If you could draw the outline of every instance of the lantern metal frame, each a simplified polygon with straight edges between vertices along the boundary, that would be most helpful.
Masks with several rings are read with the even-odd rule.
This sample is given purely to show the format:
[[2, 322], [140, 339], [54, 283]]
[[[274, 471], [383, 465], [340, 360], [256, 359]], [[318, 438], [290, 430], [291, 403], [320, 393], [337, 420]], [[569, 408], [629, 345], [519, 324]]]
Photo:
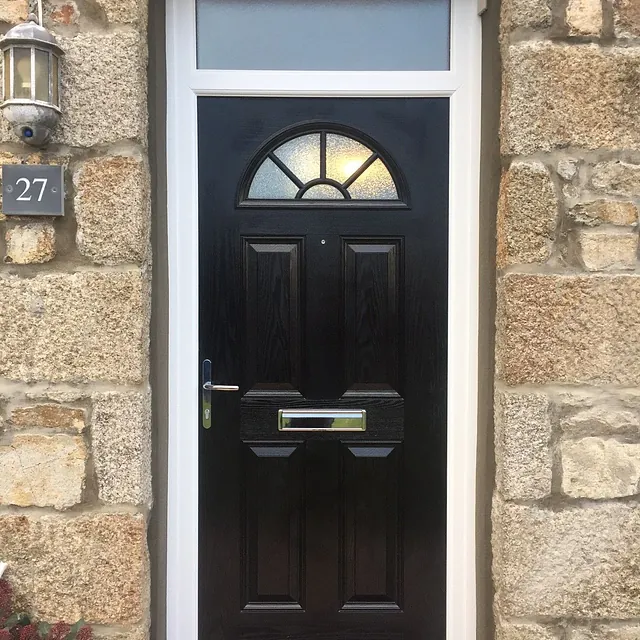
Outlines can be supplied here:
[[[53, 35], [39, 23], [35, 15], [31, 13], [26, 21], [10, 29], [0, 43], [3, 69], [5, 76], [2, 85], [2, 101], [0, 108], [18, 136], [25, 142], [34, 146], [42, 146], [48, 142], [52, 132], [58, 123], [62, 112], [60, 107], [61, 87], [60, 77], [61, 61], [64, 51], [59, 45]], [[16, 81], [17, 77], [16, 56], [17, 51], [27, 51], [29, 56], [29, 97], [16, 95]], [[44, 78], [39, 77], [38, 71], [46, 65], [47, 78], [46, 100], [42, 94]]]

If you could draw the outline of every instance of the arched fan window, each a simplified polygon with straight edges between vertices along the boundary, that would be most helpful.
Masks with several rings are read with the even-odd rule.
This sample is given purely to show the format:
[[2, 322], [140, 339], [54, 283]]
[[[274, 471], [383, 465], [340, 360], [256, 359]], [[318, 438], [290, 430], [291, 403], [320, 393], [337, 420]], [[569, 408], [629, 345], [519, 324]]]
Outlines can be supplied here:
[[404, 203], [400, 181], [392, 174], [389, 161], [370, 145], [342, 132], [324, 129], [316, 129], [275, 144], [266, 152], [262, 153], [240, 194], [241, 204], [248, 205], [260, 203], [264, 205], [277, 204], [282, 206], [314, 204], [323, 206], [358, 203], [369, 205], [376, 203], [385, 206]]

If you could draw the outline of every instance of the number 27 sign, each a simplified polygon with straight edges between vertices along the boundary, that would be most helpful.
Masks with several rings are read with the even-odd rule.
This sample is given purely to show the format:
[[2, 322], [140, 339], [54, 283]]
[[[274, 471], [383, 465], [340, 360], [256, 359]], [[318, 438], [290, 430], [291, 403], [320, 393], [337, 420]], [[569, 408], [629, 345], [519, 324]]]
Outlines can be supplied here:
[[62, 166], [40, 165], [2, 165], [2, 211], [5, 215], [36, 216], [60, 216], [64, 214], [64, 197], [63, 170]]

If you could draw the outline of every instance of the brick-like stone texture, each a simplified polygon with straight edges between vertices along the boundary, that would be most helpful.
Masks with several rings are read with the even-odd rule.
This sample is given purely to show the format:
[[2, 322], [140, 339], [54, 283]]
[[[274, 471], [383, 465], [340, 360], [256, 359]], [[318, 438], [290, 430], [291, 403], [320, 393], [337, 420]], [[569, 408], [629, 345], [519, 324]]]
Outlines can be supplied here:
[[498, 620], [496, 626], [496, 640], [558, 640], [562, 637], [560, 631], [549, 625], [536, 624], [532, 623], [515, 623]]
[[61, 509], [73, 506], [81, 501], [85, 475], [86, 448], [82, 438], [64, 435], [49, 436], [20, 434], [14, 436], [10, 444], [0, 447], [0, 504], [6, 505], [50, 507]]
[[4, 560], [10, 564], [7, 576], [15, 587], [18, 607], [42, 619], [51, 621], [84, 619], [93, 624], [137, 624], [145, 617], [149, 591], [148, 562], [145, 519], [142, 515], [112, 513], [108, 514], [88, 514], [74, 517], [54, 516], [31, 517], [24, 515], [0, 515], [0, 546]]
[[504, 173], [501, 183], [498, 218], [497, 260], [499, 268], [517, 263], [526, 263], [545, 262], [550, 256], [558, 208], [558, 202], [549, 172], [543, 164], [538, 162], [529, 163], [516, 162]]
[[640, 36], [640, 4], [635, 0], [614, 0], [614, 18], [616, 35], [623, 37], [636, 37]]
[[56, 255], [54, 226], [50, 224], [33, 223], [12, 227], [5, 232], [6, 248], [7, 246], [4, 262], [19, 264], [45, 263], [53, 259]]
[[541, 394], [522, 394], [507, 392], [497, 392], [495, 400], [496, 481], [498, 490], [505, 499], [541, 499], [551, 494], [552, 466], [551, 437], [552, 432], [549, 399]]
[[587, 226], [596, 226], [603, 223], [624, 226], [630, 226], [638, 223], [638, 207], [632, 202], [627, 202], [612, 200], [598, 200], [593, 202], [576, 205], [568, 211], [570, 219], [580, 224]]
[[18, 380], [79, 381], [99, 380], [137, 383], [142, 381], [147, 372], [148, 324], [148, 287], [144, 274], [138, 271], [105, 273], [48, 274], [29, 279], [10, 277], [0, 278], [0, 347], [0, 376]]
[[494, 569], [497, 610], [504, 616], [524, 617], [535, 616], [590, 618], [636, 618], [640, 616], [640, 509], [636, 504], [613, 503], [598, 503], [583, 507], [567, 508], [557, 511], [496, 501], [494, 505]]
[[611, 194], [630, 197], [640, 197], [640, 165], [629, 163], [622, 161], [601, 162], [594, 168], [591, 181], [595, 188]]
[[567, 495], [574, 498], [589, 498], [598, 499], [624, 497], [637, 494], [640, 481], [640, 444], [623, 443], [616, 440], [596, 437], [590, 437], [575, 441], [564, 441], [561, 446], [562, 470], [562, 491]]
[[640, 340], [636, 339], [640, 331], [640, 277], [632, 275], [593, 276], [510, 274], [501, 279], [499, 286], [497, 321], [497, 376], [510, 385], [533, 383], [563, 382], [574, 383], [615, 383], [632, 386], [640, 385]]
[[57, 430], [72, 430], [78, 432], [84, 431], [86, 422], [86, 417], [84, 409], [63, 406], [55, 404], [40, 404], [40, 405], [17, 407], [12, 410], [9, 419], [11, 426], [18, 428], [45, 428]]
[[569, 45], [540, 40], [511, 45], [506, 52], [504, 63], [504, 86], [502, 126], [502, 144], [505, 155], [526, 154], [568, 146], [576, 146], [588, 149], [640, 149], [640, 47], [617, 48], [583, 44]]
[[638, 413], [608, 403], [604, 403], [580, 410], [560, 420], [560, 426], [565, 434], [573, 436], [582, 435], [633, 434], [640, 432], [640, 417]]
[[4, 0], [0, 4], [0, 22], [12, 24], [16, 24], [25, 20], [28, 13], [28, 0]]
[[117, 633], [109, 632], [102, 634], [100, 630], [94, 630], [94, 636], [95, 640], [148, 640], [149, 636], [149, 629], [141, 627], [128, 631]]
[[566, 19], [570, 35], [596, 35], [600, 34], [603, 24], [603, 12], [601, 0], [569, 0], [566, 12]]
[[588, 627], [575, 627], [568, 630], [567, 640], [640, 640], [640, 626], [635, 624], [619, 625], [600, 625], [596, 624]]
[[90, 159], [83, 163], [74, 175], [75, 195], [75, 210], [77, 222], [77, 240], [79, 251], [96, 263], [113, 264], [121, 262], [139, 263], [147, 258], [149, 241], [150, 202], [148, 169], [140, 158], [116, 156]]
[[615, 233], [598, 229], [583, 230], [579, 235], [579, 241], [582, 262], [588, 271], [600, 271], [609, 269], [632, 270], [636, 268], [638, 248], [638, 234], [634, 231], [619, 231]]
[[142, 27], [146, 26], [147, 10], [147, 1], [143, 0], [96, 0], [97, 4], [104, 12], [109, 23], [125, 23], [138, 24]]
[[95, 467], [98, 481], [99, 498], [108, 503], [130, 503], [151, 506], [151, 433], [150, 400], [147, 394], [135, 393], [124, 394], [114, 393], [101, 393], [93, 396], [93, 415], [91, 428]]
[[63, 58], [61, 107], [63, 115], [55, 141], [73, 146], [84, 147], [124, 140], [146, 141], [147, 118], [146, 89], [147, 85], [146, 68], [147, 57], [145, 44], [141, 34], [131, 31], [117, 31], [108, 33], [82, 33], [72, 38], [60, 40], [67, 53]]
[[509, 31], [519, 28], [540, 29], [550, 27], [552, 22], [552, 15], [548, 0], [503, 0], [501, 7], [502, 14], [501, 19], [503, 29]]

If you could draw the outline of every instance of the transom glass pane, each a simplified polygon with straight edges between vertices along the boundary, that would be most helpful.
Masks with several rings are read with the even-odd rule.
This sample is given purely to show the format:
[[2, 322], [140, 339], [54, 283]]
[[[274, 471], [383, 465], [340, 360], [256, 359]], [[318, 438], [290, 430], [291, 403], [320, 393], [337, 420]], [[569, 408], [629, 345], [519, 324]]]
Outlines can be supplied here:
[[294, 199], [298, 191], [296, 186], [271, 160], [267, 158], [260, 167], [256, 173], [250, 187], [249, 194], [249, 199]]
[[311, 187], [306, 191], [302, 197], [304, 199], [344, 199], [343, 195], [335, 186], [327, 184], [319, 184]]
[[397, 190], [394, 182], [389, 172], [380, 159], [377, 159], [360, 177], [355, 180], [348, 190], [352, 198], [366, 200], [370, 199], [391, 200], [396, 200], [398, 196]]
[[198, 67], [203, 69], [302, 70], [448, 70], [450, 42], [450, 0], [197, 0], [197, 41]]
[[358, 141], [347, 136], [323, 131], [301, 135], [286, 142], [266, 153], [266, 157], [260, 164], [249, 186], [248, 200], [399, 200], [396, 183], [380, 154]]
[[342, 183], [346, 180], [361, 167], [364, 162], [373, 154], [372, 150], [357, 141], [347, 137], [334, 134], [327, 134], [327, 177]]
[[276, 156], [304, 183], [320, 177], [320, 134], [311, 134], [296, 138], [280, 146], [275, 152]]

